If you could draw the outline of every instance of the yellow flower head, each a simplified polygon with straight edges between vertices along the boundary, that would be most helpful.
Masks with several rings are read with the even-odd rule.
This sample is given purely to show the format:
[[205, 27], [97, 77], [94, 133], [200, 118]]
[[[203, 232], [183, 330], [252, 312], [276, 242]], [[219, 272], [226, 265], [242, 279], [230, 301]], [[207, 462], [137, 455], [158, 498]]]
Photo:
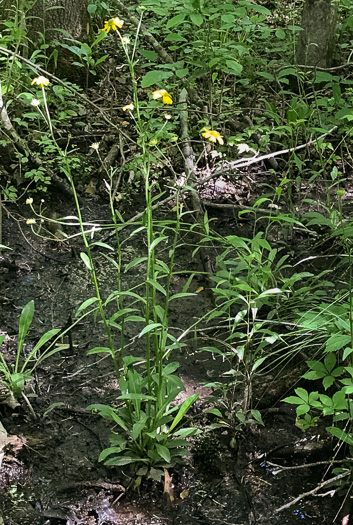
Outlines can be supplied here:
[[123, 106], [122, 109], [124, 111], [133, 111], [134, 109], [134, 104], [130, 103], [130, 104]]
[[163, 103], [166, 104], [172, 104], [173, 102], [171, 95], [165, 90], [163, 88], [162, 90], [158, 90], [153, 92], [152, 95], [154, 100], [162, 98]]
[[27, 219], [26, 222], [27, 225], [32, 225], [36, 223], [36, 220], [34, 219]]
[[31, 83], [31, 85], [36, 85], [42, 87], [48, 86], [50, 82], [49, 79], [43, 76], [39, 76], [39, 77], [34, 78]]
[[203, 130], [202, 136], [210, 141], [210, 142], [217, 143], [217, 142], [221, 145], [225, 144], [224, 143], [223, 137], [219, 132], [205, 128], [203, 128], [202, 132]]
[[111, 32], [110, 31], [110, 30], [117, 31], [118, 27], [120, 29], [123, 27], [124, 21], [119, 18], [120, 17], [116, 17], [104, 22], [104, 28], [101, 30], [107, 33]]
[[33, 198], [29, 198], [26, 200], [26, 204], [31, 205], [33, 202]]

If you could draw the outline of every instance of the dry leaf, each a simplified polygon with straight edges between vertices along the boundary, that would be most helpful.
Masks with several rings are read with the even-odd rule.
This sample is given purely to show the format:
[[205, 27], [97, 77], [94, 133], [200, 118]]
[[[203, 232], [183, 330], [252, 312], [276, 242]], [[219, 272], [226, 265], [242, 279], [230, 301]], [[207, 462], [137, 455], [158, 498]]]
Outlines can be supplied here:
[[175, 501], [174, 500], [174, 497], [172, 485], [172, 477], [171, 477], [166, 469], [164, 469], [164, 494], [166, 494], [171, 502]]
[[91, 180], [87, 186], [85, 188], [85, 193], [89, 194], [90, 195], [95, 195], [96, 193], [96, 186], [92, 180]]
[[189, 491], [188, 489], [184, 489], [180, 494], [180, 499], [184, 500], [185, 499], [189, 496]]

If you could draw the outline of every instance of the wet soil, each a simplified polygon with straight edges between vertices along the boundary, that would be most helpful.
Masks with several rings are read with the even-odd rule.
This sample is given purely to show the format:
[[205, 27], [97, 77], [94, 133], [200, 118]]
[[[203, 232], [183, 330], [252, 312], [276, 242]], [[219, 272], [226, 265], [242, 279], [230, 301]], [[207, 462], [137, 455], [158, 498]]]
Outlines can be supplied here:
[[[0, 525], [31, 525], [196, 524], [228, 524], [232, 525], [259, 524], [333, 523], [343, 500], [335, 494], [332, 498], [310, 497], [276, 515], [275, 510], [303, 493], [312, 490], [321, 481], [326, 466], [282, 471], [268, 463], [292, 466], [330, 458], [331, 444], [323, 439], [321, 430], [317, 428], [304, 434], [294, 425], [295, 414], [291, 407], [280, 402], [298, 376], [297, 370], [288, 369], [283, 378], [277, 378], [261, 405], [265, 426], [250, 426], [240, 435], [224, 428], [203, 433], [191, 442], [191, 456], [184, 464], [171, 471], [174, 501], [163, 490], [163, 483], [146, 480], [134, 491], [128, 470], [106, 467], [98, 461], [99, 452], [108, 445], [110, 429], [106, 421], [86, 410], [91, 403], [114, 403], [117, 393], [117, 383], [109, 359], [86, 354], [91, 347], [102, 346], [102, 330], [92, 317], [87, 317], [71, 330], [70, 348], [64, 349], [37, 367], [35, 379], [26, 386], [26, 395], [32, 407], [33, 414], [24, 401], [14, 410], [0, 404], [0, 419], [10, 437], [0, 472]], [[11, 217], [4, 217], [3, 243], [11, 246], [12, 251], [4, 254], [0, 269], [0, 330], [7, 335], [5, 354], [9, 359], [13, 351], [21, 309], [30, 299], [35, 301], [35, 321], [26, 344], [33, 345], [44, 332], [53, 327], [66, 328], [83, 300], [94, 295], [87, 270], [79, 256], [81, 245], [79, 238], [63, 243], [49, 242], [31, 234], [24, 221], [18, 223]], [[206, 425], [205, 409], [210, 390], [202, 387], [204, 381], [220, 379], [224, 365], [211, 354], [199, 352], [197, 343], [190, 338], [186, 348], [172, 359], [181, 362], [180, 372], [188, 394], [200, 392], [200, 401], [189, 417], [201, 428]], [[212, 307], [212, 295], [200, 274], [192, 284], [192, 292], [202, 286], [204, 290], [196, 296], [174, 305], [169, 322], [176, 332], [184, 330]], [[104, 199], [81, 197], [84, 220], [109, 221], [109, 209]], [[94, 254], [104, 297], [116, 288], [114, 272], [98, 249]], [[200, 272], [200, 261], [192, 257], [193, 247], [186, 238], [183, 247], [177, 252], [177, 268]], [[129, 238], [131, 230], [125, 229], [124, 264], [139, 256], [145, 247], [139, 235]], [[230, 233], [241, 234], [241, 226], [231, 216], [219, 214], [213, 226]], [[74, 215], [72, 203], [53, 195], [46, 204], [62, 216]], [[142, 281], [143, 268], [136, 267], [123, 276], [129, 288]], [[143, 348], [136, 338], [136, 326], [128, 327], [126, 337], [131, 339], [135, 355], [143, 355]], [[172, 284], [175, 293], [180, 291], [187, 277], [178, 276]], [[27, 207], [9, 209], [15, 218], [30, 213]], [[159, 212], [168, 217], [169, 209]]]

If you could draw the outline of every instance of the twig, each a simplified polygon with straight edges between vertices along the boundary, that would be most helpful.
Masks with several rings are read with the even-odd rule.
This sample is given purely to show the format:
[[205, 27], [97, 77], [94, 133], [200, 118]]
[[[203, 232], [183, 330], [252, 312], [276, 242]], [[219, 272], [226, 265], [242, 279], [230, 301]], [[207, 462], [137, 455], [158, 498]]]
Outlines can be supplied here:
[[353, 62], [348, 62], [339, 66], [335, 66], [330, 68], [326, 68], [314, 66], [304, 65], [286, 65], [282, 66], [277, 70], [276, 71], [277, 73], [283, 70], [288, 68], [301, 69], [311, 69], [311, 70], [328, 72], [332, 71], [332, 72], [340, 70], [353, 65]]
[[351, 474], [351, 470], [348, 471], [340, 474], [321, 483], [316, 487], [310, 491], [303, 493], [293, 500], [273, 511], [276, 514], [290, 507], [306, 497], [316, 494], [319, 490], [326, 486], [339, 480]]
[[[330, 459], [332, 460], [314, 462], [300, 465], [286, 466], [279, 465], [268, 461], [265, 461], [266, 465], [267, 465], [279, 468], [281, 471], [308, 468], [315, 467], [319, 465], [329, 465], [335, 463], [340, 463], [353, 462], [353, 458], [345, 458], [347, 459], [338, 460]], [[280, 473], [279, 471], [275, 474]]]

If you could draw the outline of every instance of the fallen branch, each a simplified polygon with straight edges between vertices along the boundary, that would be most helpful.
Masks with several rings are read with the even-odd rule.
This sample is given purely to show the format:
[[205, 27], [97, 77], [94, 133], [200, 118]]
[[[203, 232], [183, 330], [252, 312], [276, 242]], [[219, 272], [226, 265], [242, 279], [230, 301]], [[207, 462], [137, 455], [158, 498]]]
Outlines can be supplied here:
[[275, 515], [276, 514], [294, 505], [303, 499], [309, 496], [316, 494], [319, 490], [328, 485], [332, 483], [334, 483], [341, 479], [350, 475], [352, 471], [348, 470], [347, 471], [325, 481], [321, 483], [316, 487], [310, 491], [303, 493], [299, 496], [290, 502], [282, 506], [275, 510], [274, 511]]
[[[196, 181], [195, 184], [191, 183], [188, 188], [181, 189], [180, 193], [182, 194], [196, 188], [204, 186], [208, 181], [216, 177], [229, 173], [230, 171], [244, 167], [248, 167], [261, 161], [271, 157], [274, 157], [302, 149], [316, 143], [323, 138], [330, 134], [338, 128], [335, 126], [326, 133], [320, 136], [316, 139], [312, 139], [306, 143], [292, 148], [290, 148], [262, 156], [248, 159], [241, 159], [231, 162], [223, 162], [221, 166], [216, 169], [205, 177]], [[120, 225], [117, 226], [119, 230], [131, 225], [142, 218], [144, 214], [144, 210]], [[155, 210], [167, 204], [175, 198], [175, 194], [172, 194], [153, 205], [151, 210]], [[115, 235], [115, 231], [101, 237], [104, 242]]]

